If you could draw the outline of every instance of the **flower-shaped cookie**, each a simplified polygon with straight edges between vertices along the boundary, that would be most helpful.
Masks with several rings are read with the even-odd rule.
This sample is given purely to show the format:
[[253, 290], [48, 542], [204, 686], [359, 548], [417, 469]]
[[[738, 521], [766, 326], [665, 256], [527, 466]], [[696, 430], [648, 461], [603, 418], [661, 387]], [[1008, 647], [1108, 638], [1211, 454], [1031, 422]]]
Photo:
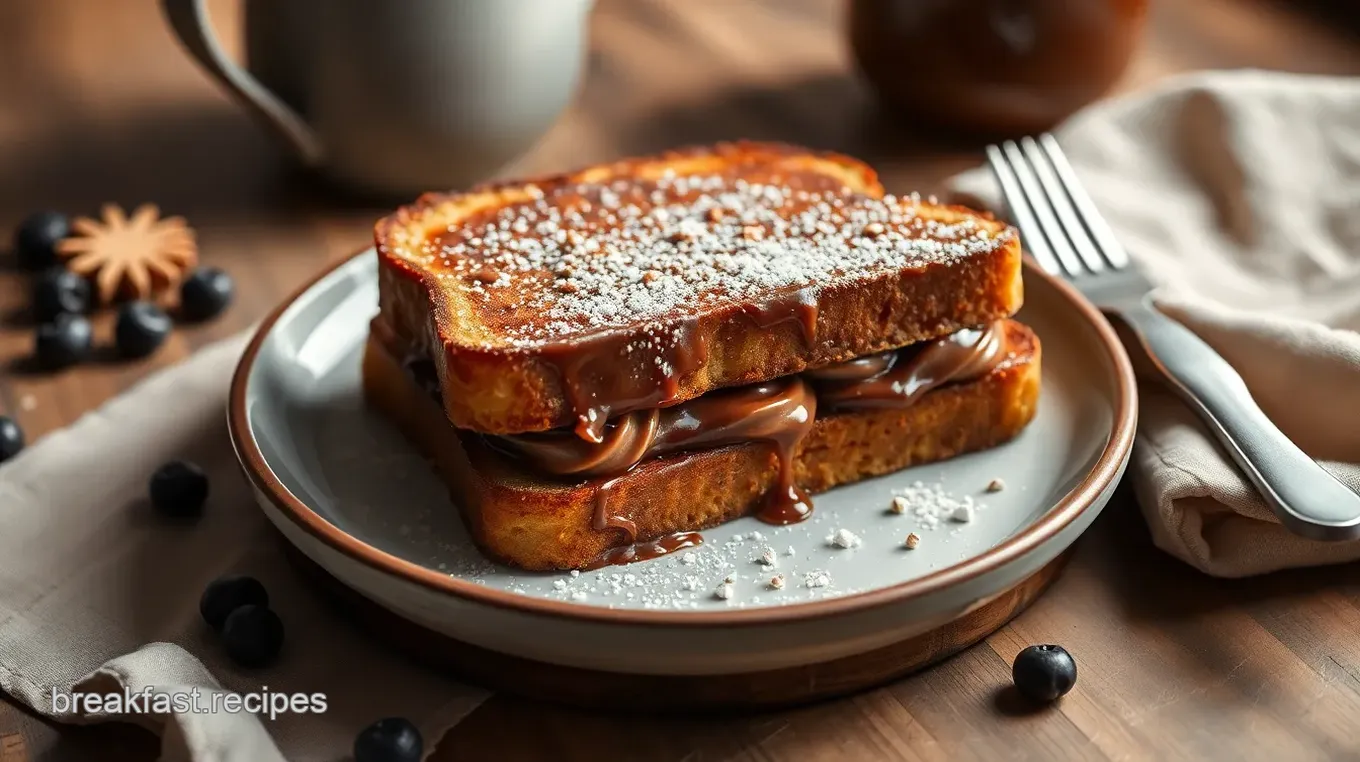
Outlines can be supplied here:
[[197, 263], [197, 249], [193, 232], [180, 217], [160, 218], [158, 207], [148, 204], [140, 206], [129, 218], [118, 206], [108, 205], [102, 209], [102, 221], [89, 218], [79, 218], [72, 222], [73, 235], [57, 244], [57, 250], [72, 271], [93, 281], [97, 300], [104, 305], [119, 299], [147, 299], [172, 287]]

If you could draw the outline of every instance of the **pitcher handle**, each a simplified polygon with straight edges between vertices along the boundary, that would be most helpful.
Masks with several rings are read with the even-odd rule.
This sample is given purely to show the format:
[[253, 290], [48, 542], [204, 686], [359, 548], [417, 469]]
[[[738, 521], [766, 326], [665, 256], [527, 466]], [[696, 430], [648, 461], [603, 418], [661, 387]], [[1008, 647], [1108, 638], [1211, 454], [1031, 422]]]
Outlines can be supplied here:
[[240, 102], [285, 140], [306, 166], [317, 167], [324, 161], [324, 148], [318, 136], [298, 114], [268, 90], [253, 76], [227, 56], [211, 27], [205, 0], [159, 0], [162, 12], [174, 33], [190, 55]]

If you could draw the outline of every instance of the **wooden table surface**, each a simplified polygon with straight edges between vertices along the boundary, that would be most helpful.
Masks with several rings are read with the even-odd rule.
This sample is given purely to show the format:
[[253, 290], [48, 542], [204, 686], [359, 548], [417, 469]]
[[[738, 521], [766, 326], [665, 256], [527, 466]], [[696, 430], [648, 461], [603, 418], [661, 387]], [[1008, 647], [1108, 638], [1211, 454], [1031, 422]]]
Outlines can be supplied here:
[[[1064, 576], [1036, 606], [984, 642], [928, 672], [853, 698], [777, 714], [710, 718], [619, 718], [497, 696], [486, 702], [440, 742], [436, 760], [766, 760], [1103, 759], [1353, 759], [1360, 755], [1360, 566], [1318, 569], [1237, 582], [1208, 579], [1155, 549], [1125, 489], [1091, 530]], [[337, 199], [300, 179], [269, 140], [186, 60], [161, 24], [153, 3], [100, 0], [5, 0], [0, 8], [0, 231], [7, 231], [29, 210], [49, 207], [87, 214], [107, 200], [129, 205], [153, 200], [198, 229], [204, 259], [235, 274], [240, 296], [228, 316], [210, 326], [181, 331], [151, 360], [129, 364], [94, 364], [50, 377], [23, 372], [32, 332], [19, 317], [27, 289], [17, 273], [0, 271], [0, 413], [15, 416], [33, 439], [66, 424], [149, 373], [251, 323], [322, 265], [361, 247], [380, 208]], [[977, 161], [977, 148], [913, 137], [880, 122], [850, 71], [841, 41], [838, 0], [602, 0], [594, 16], [592, 62], [579, 101], [541, 145], [508, 173], [547, 170], [684, 143], [739, 137], [783, 139], [860, 155], [879, 168], [890, 191], [932, 190], [945, 175]], [[1123, 87], [1139, 87], [1174, 72], [1213, 67], [1257, 67], [1330, 74], [1360, 74], [1360, 32], [1322, 0], [1154, 0], [1149, 34]], [[25, 745], [33, 759], [153, 760], [156, 739], [131, 727], [63, 728], [36, 723], [8, 701], [0, 705], [0, 737], [25, 723]], [[1049, 711], [1019, 712], [1002, 698], [1011, 659], [1025, 644], [1062, 643], [1078, 658], [1081, 679], [1073, 693]], [[235, 3], [218, 2], [213, 9], [229, 39], [236, 39]]]

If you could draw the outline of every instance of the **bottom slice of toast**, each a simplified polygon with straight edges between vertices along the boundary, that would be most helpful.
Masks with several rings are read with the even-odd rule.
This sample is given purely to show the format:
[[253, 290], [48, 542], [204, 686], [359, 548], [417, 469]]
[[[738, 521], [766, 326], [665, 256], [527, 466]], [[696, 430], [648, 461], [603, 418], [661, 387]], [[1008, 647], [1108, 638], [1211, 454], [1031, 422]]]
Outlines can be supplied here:
[[[596, 529], [593, 523], [599, 479], [578, 482], [539, 474], [489, 444], [483, 435], [454, 428], [438, 405], [381, 342], [370, 336], [363, 360], [363, 385], [368, 402], [389, 417], [441, 474], [475, 542], [488, 557], [530, 571], [584, 569], [605, 552], [629, 544], [631, 540], [616, 528]], [[795, 480], [812, 495], [851, 482], [996, 446], [1016, 436], [1033, 418], [1039, 397], [1041, 352], [1038, 339], [1029, 328], [1011, 320], [1006, 325], [1008, 355], [991, 373], [977, 380], [942, 387], [926, 394], [909, 408], [821, 414], [795, 451]], [[755, 511], [778, 478], [778, 459], [770, 444], [757, 442], [660, 457], [641, 463], [613, 484], [608, 498], [611, 511], [624, 513], [637, 527], [636, 542], [712, 527]]]

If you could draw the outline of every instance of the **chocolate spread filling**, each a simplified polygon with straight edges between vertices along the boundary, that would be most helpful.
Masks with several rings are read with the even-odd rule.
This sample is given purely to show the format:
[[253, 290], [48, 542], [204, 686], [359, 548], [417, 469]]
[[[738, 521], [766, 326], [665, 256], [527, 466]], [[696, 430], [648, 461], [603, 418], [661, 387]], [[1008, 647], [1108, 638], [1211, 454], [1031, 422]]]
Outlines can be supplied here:
[[[771, 381], [715, 391], [672, 407], [637, 410], [612, 418], [596, 429], [598, 440], [567, 429], [507, 436], [486, 436], [488, 443], [548, 474], [598, 480], [593, 525], [598, 530], [615, 528], [627, 535], [632, 550], [612, 553], [610, 564], [666, 553], [667, 548], [635, 545], [637, 529], [629, 518], [611, 513], [608, 500], [618, 480], [641, 462], [665, 454], [699, 451], [748, 442], [768, 442], [779, 460], [778, 480], [756, 515], [771, 524], [797, 523], [809, 515], [813, 506], [805, 492], [795, 483], [793, 460], [796, 448], [813, 426], [817, 414], [860, 409], [908, 408], [933, 388], [986, 376], [1007, 356], [1004, 321], [977, 328], [964, 329], [944, 337]], [[407, 354], [403, 364], [416, 383], [441, 406], [440, 387], [433, 363], [422, 354]], [[673, 544], [687, 547], [698, 540], [677, 535]]]
[[603, 428], [601, 442], [588, 441], [566, 430], [495, 437], [497, 441], [546, 473], [589, 477], [620, 475], [647, 458], [678, 451], [704, 449], [748, 441], [768, 441], [780, 449], [792, 449], [810, 429], [819, 407], [825, 412], [871, 408], [909, 407], [928, 391], [945, 384], [973, 379], [988, 374], [1006, 355], [1004, 324], [998, 323], [975, 329], [965, 329], [941, 338], [768, 382], [712, 392], [673, 407], [636, 411], [616, 417]]

